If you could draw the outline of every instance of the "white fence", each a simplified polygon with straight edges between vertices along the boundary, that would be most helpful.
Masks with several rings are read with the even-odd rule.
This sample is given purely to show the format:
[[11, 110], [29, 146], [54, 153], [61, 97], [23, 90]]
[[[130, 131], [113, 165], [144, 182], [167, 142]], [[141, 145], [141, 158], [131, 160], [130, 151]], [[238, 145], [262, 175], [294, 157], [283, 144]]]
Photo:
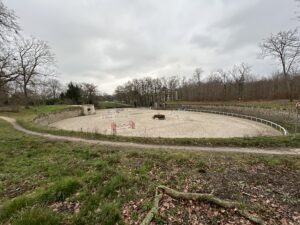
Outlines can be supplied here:
[[250, 120], [255, 121], [260, 123], [265, 124], [274, 128], [282, 132], [284, 136], [285, 135], [288, 135], [288, 131], [282, 126], [278, 124], [271, 121], [256, 117], [252, 116], [239, 114], [226, 112], [218, 111], [205, 110], [199, 109], [194, 109], [185, 108], [181, 109], [178, 110], [182, 110], [185, 111], [202, 112], [207, 113], [218, 114], [223, 115], [236, 117]]

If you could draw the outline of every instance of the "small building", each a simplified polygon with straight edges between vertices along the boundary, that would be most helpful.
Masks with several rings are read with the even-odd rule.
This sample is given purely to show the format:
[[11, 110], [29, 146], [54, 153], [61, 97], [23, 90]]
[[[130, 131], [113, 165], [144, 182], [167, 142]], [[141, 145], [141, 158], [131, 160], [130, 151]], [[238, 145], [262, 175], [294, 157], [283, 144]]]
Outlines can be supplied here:
[[90, 104], [86, 105], [82, 105], [81, 108], [82, 106], [82, 115], [92, 115], [96, 114], [95, 108], [94, 105]]

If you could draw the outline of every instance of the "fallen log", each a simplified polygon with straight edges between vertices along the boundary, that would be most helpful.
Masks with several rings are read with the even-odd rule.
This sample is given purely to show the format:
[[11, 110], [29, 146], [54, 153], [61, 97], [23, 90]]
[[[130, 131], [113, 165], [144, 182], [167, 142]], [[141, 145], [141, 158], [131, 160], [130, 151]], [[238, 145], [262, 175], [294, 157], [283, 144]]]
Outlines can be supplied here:
[[158, 194], [158, 190], [156, 190], [156, 193], [153, 206], [144, 219], [140, 225], [149, 225], [151, 222], [154, 216], [158, 213], [159, 207], [159, 203], [163, 196], [163, 194]]
[[152, 208], [146, 216], [144, 220], [142, 221], [141, 225], [149, 225], [151, 222], [153, 218], [158, 212], [159, 207], [159, 203], [162, 198], [162, 193], [159, 193], [160, 189], [164, 193], [174, 198], [179, 199], [199, 201], [202, 201], [217, 205], [226, 209], [235, 209], [237, 213], [238, 213], [246, 219], [259, 225], [264, 225], [264, 221], [261, 218], [250, 213], [245, 209], [241, 203], [234, 201], [230, 201], [221, 199], [217, 197], [212, 194], [198, 193], [180, 192], [165, 186], [161, 185], [157, 187], [154, 202], [154, 204]]

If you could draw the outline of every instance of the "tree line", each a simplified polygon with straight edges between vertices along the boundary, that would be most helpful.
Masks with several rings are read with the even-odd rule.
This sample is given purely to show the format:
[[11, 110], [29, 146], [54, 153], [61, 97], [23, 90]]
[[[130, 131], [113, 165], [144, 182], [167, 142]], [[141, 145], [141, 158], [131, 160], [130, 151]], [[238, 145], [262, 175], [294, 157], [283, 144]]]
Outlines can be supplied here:
[[197, 68], [191, 78], [176, 76], [157, 78], [155, 79], [148, 77], [141, 79], [135, 79], [117, 87], [115, 91], [115, 97], [121, 101], [139, 106], [152, 106], [156, 102], [161, 105], [167, 101], [173, 101], [177, 100], [186, 101], [220, 101], [237, 100], [288, 99], [291, 101], [296, 98], [300, 99], [300, 75], [298, 66], [300, 58], [300, 42], [298, 30], [290, 30], [271, 35], [260, 43], [261, 54], [262, 58], [270, 57], [276, 61], [282, 70], [266, 78], [259, 78], [252, 73], [251, 66], [245, 63], [233, 66], [228, 70], [221, 69], [212, 72], [204, 80], [202, 68]]
[[18, 24], [17, 17], [13, 11], [9, 9], [0, 0], [0, 88], [1, 98], [6, 99], [14, 94], [13, 92], [17, 90], [21, 90], [17, 93], [22, 93], [22, 100], [25, 105], [29, 105], [30, 101], [29, 96], [33, 94], [37, 86], [44, 82], [49, 77], [55, 74], [55, 69], [54, 56], [49, 45], [46, 41], [40, 40], [33, 37], [26, 37], [22, 34], [21, 29]]
[[[251, 72], [250, 68], [244, 64], [242, 64], [234, 67], [228, 71], [220, 70], [212, 73], [206, 78], [199, 81], [196, 77], [189, 79], [183, 77], [175, 76], [159, 78], [155, 78], [155, 79], [148, 77], [140, 79], [135, 79], [117, 87], [115, 91], [115, 98], [128, 104], [139, 106], [154, 106], [155, 101], [161, 106], [168, 101], [212, 101], [253, 100], [264, 100], [287, 99], [290, 95], [286, 89], [286, 82], [284, 76], [280, 73], [274, 73], [271, 77], [258, 79], [249, 72]], [[290, 77], [291, 91], [291, 96], [296, 99], [300, 99], [300, 76], [296, 74]]]
[[58, 104], [62, 103], [69, 104], [95, 104], [99, 100], [104, 100], [107, 96], [99, 92], [96, 85], [89, 83], [77, 83], [71, 82], [65, 87], [60, 81], [55, 78], [57, 71], [55, 63], [54, 55], [49, 45], [46, 41], [40, 40], [34, 37], [26, 37], [22, 34], [15, 12], [6, 7], [1, 0], [0, 1], [0, 105], [7, 104], [14, 104], [27, 106], [37, 104]]

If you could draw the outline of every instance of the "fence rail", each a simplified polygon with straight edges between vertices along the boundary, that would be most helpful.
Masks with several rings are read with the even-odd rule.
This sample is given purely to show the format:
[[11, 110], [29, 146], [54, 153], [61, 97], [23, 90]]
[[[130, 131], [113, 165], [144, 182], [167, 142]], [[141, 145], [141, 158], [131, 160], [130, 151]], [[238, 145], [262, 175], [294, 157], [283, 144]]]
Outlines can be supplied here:
[[255, 121], [260, 123], [265, 124], [274, 128], [278, 130], [284, 134], [282, 135], [288, 135], [288, 131], [282, 126], [278, 124], [271, 121], [256, 117], [247, 115], [240, 114], [227, 112], [217, 111], [207, 110], [199, 109], [183, 108], [179, 109], [179, 110], [196, 112], [200, 112], [216, 114], [229, 116], [241, 118], [250, 120]]

